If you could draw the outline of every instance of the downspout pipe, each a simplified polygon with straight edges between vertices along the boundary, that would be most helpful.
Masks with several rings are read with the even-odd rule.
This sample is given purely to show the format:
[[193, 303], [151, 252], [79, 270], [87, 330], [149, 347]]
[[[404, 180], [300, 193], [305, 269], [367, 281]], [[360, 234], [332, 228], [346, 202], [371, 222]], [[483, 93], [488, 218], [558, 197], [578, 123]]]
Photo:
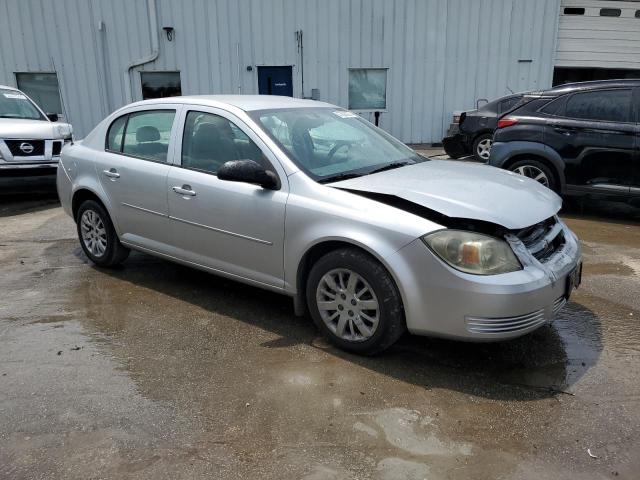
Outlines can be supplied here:
[[131, 73], [133, 68], [137, 67], [156, 60], [159, 55], [159, 46], [158, 27], [156, 5], [156, 0], [147, 0], [148, 18], [150, 26], [151, 36], [151, 53], [141, 58], [130, 63], [125, 70], [124, 75], [125, 99], [126, 103], [130, 103], [133, 101], [132, 90], [132, 78]]

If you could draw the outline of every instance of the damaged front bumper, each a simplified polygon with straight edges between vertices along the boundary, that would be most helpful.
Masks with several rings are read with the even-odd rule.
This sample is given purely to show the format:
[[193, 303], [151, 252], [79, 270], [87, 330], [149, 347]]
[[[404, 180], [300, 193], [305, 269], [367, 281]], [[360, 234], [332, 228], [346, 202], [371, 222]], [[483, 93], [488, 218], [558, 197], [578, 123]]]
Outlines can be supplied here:
[[443, 138], [442, 142], [444, 151], [449, 157], [454, 159], [466, 156], [471, 153], [471, 149], [469, 144], [469, 140], [467, 136], [461, 133], [456, 133], [456, 134]]
[[407, 325], [410, 333], [475, 341], [488, 341], [514, 338], [530, 332], [551, 321], [567, 301], [572, 289], [579, 284], [581, 269], [581, 250], [577, 238], [564, 223], [557, 219], [564, 236], [564, 243], [550, 255], [539, 261], [521, 239], [514, 235], [508, 235], [507, 239], [523, 266], [522, 270], [505, 274], [484, 276], [468, 274], [453, 269], [430, 252], [419, 238], [387, 259], [393, 270], [403, 298]]

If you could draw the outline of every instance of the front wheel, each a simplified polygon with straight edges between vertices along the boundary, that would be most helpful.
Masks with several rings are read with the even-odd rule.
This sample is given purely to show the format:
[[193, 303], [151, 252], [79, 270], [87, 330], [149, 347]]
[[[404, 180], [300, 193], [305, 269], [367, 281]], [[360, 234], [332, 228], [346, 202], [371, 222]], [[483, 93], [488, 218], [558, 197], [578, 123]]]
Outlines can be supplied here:
[[103, 267], [112, 267], [117, 265], [124, 261], [129, 254], [129, 250], [121, 244], [106, 209], [99, 203], [93, 200], [88, 200], [81, 204], [78, 210], [76, 218], [77, 229], [80, 243], [84, 252], [91, 261], [97, 265]]
[[342, 349], [356, 353], [370, 355], [383, 351], [397, 341], [406, 328], [401, 298], [393, 279], [383, 266], [367, 254], [355, 249], [346, 248], [330, 252], [318, 260], [312, 268], [308, 279], [306, 293], [307, 303], [313, 320], [330, 342]]
[[524, 159], [516, 162], [508, 168], [513, 172], [530, 178], [538, 182], [557, 193], [559, 192], [559, 186], [553, 171], [545, 164], [535, 159]]

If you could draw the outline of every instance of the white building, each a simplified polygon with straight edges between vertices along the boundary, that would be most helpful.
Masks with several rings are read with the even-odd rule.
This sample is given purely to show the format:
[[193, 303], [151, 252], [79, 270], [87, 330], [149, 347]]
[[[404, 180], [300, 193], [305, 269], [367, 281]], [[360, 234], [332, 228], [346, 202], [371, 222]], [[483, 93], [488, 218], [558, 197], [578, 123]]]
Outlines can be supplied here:
[[[220, 93], [273, 93], [316, 98], [359, 111], [372, 121], [377, 110], [381, 126], [406, 142], [425, 143], [440, 142], [455, 110], [473, 108], [479, 99], [490, 99], [516, 91], [551, 87], [555, 65], [605, 68], [615, 59], [615, 68], [637, 68], [638, 57], [634, 50], [640, 24], [634, 2], [556, 0], [0, 0], [0, 84], [19, 86], [49, 111], [59, 113], [72, 123], [80, 138], [111, 111], [131, 101], [158, 95]], [[600, 8], [621, 9], [622, 17], [600, 16]], [[584, 15], [565, 15], [566, 8], [584, 8]], [[588, 41], [576, 32], [587, 29]], [[584, 28], [575, 25], [593, 21]], [[627, 56], [611, 53], [627, 51]]]

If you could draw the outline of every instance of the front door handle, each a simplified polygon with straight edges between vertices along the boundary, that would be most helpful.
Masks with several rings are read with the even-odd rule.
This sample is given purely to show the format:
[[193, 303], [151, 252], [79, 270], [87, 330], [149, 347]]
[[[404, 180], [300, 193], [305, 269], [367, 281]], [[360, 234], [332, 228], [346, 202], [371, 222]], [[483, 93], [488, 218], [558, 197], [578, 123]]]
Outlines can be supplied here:
[[120, 178], [120, 175], [115, 168], [112, 168], [108, 170], [103, 170], [103, 174], [110, 178], [115, 179]]
[[172, 187], [172, 190], [177, 194], [187, 196], [196, 196], [196, 192], [192, 189], [190, 185], [185, 184], [180, 187], [176, 186]]

